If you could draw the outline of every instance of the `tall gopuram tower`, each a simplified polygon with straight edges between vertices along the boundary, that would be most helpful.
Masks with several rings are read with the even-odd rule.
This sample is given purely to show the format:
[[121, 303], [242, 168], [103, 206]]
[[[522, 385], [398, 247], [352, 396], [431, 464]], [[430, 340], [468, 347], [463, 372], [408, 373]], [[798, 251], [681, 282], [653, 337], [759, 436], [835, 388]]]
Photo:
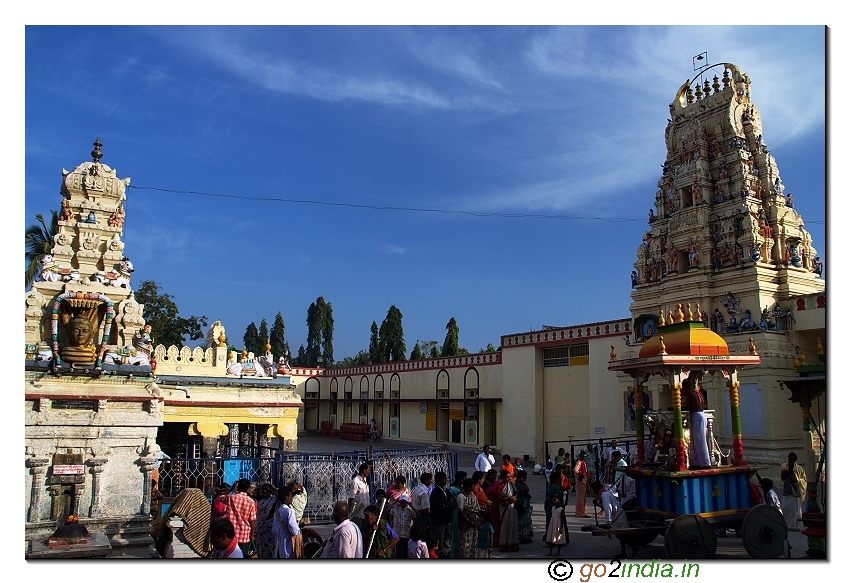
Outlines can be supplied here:
[[[661, 318], [669, 324], [677, 318], [679, 304], [727, 341], [730, 354], [746, 354], [752, 337], [763, 364], [740, 371], [740, 395], [747, 460], [775, 465], [784, 462], [789, 451], [811, 451], [811, 441], [800, 429], [800, 412], [777, 381], [795, 376], [795, 362], [816, 360], [817, 337], [823, 333], [802, 310], [825, 306], [822, 264], [780, 175], [779, 166], [769, 150], [758, 107], [753, 99], [751, 78], [732, 63], [706, 66], [676, 91], [664, 135], [667, 151], [647, 230], [637, 251], [632, 283], [633, 352], [655, 332]], [[714, 432], [724, 453], [732, 447], [728, 392], [722, 379], [705, 376], [702, 383], [708, 394], [708, 409], [714, 409]], [[661, 379], [655, 378], [646, 383], [653, 408], [671, 407], [671, 390]]]

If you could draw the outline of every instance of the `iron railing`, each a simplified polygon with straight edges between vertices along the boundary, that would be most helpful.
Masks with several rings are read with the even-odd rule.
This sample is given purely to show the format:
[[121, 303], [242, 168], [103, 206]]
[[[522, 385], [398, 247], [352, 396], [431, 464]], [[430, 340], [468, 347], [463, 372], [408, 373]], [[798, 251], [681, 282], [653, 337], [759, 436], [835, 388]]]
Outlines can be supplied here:
[[276, 450], [273, 457], [249, 457], [174, 459], [162, 462], [159, 472], [159, 486], [166, 499], [174, 497], [186, 488], [199, 488], [212, 500], [217, 486], [222, 483], [232, 484], [243, 477], [258, 485], [271, 482], [276, 488], [295, 480], [304, 485], [308, 498], [304, 516], [312, 521], [329, 520], [335, 501], [348, 498], [351, 483], [359, 465], [370, 460], [373, 470], [369, 478], [372, 497], [377, 489], [389, 486], [397, 475], [404, 475], [411, 490], [417, 486], [422, 473], [443, 471], [451, 478], [458, 469], [458, 453], [440, 449], [402, 450], [388, 450], [372, 454], [371, 449], [330, 454], [295, 454]]

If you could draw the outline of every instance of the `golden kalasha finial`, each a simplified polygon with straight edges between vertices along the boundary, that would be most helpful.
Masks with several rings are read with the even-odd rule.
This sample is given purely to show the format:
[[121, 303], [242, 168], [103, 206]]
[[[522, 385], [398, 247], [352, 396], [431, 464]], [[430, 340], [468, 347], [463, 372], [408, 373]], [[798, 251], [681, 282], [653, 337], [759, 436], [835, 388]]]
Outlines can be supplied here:
[[218, 346], [221, 347], [225, 347], [226, 345], [226, 338], [224, 332], [221, 332], [218, 338]]
[[673, 324], [675, 321], [672, 310], [668, 310], [668, 322], [669, 324]]
[[752, 337], [750, 337], [749, 340], [749, 354], [752, 355], [758, 355], [757, 348], [754, 342]]
[[660, 346], [660, 355], [666, 355], [666, 345], [665, 347], [663, 336], [659, 336]]
[[686, 320], [690, 322], [694, 320], [694, 316], [692, 311], [691, 309], [691, 305], [689, 302], [686, 307]]
[[817, 341], [817, 355], [821, 355], [825, 354], [825, 352], [820, 338], [818, 338]]
[[696, 305], [696, 318], [701, 321], [701, 315], [702, 313], [701, 306], [698, 302]]
[[270, 352], [271, 350], [271, 345], [268, 341], [267, 344], [266, 343], [265, 348], [266, 352]]
[[613, 344], [611, 345], [610, 360], [616, 360], [617, 356], [615, 349], [615, 345]]
[[676, 322], [682, 322], [685, 320], [685, 316], [683, 310], [683, 304], [679, 303], [677, 307], [677, 313]]
[[799, 357], [799, 363], [800, 365], [804, 365], [806, 362], [806, 358], [804, 353], [802, 352], [800, 352]]
[[661, 326], [666, 326], [666, 324], [663, 307], [660, 311], [660, 316], [658, 325]]
[[248, 353], [247, 349], [243, 349], [242, 354], [242, 360], [245, 361], [246, 361], [248, 357]]

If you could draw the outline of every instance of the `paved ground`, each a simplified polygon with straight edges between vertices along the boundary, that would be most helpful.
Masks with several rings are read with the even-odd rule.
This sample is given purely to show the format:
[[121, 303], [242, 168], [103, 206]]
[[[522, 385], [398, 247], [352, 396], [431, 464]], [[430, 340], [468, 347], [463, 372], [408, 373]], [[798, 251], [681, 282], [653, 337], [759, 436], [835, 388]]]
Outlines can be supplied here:
[[[602, 559], [611, 559], [621, 551], [619, 541], [613, 537], [595, 536], [580, 530], [582, 526], [596, 523], [594, 518], [578, 518], [573, 516], [575, 495], [571, 494], [567, 509], [567, 519], [571, 543], [562, 550], [563, 558]], [[545, 481], [543, 475], [532, 475], [531, 468], [525, 468], [529, 473], [529, 482], [532, 498], [535, 539], [530, 543], [521, 545], [519, 553], [501, 553], [494, 549], [494, 558], [547, 558], [548, 548], [541, 540], [545, 527], [545, 517], [543, 505], [545, 497]], [[419, 448], [430, 446], [442, 447], [442, 444], [388, 440], [375, 443], [352, 442], [336, 438], [308, 435], [299, 437], [299, 452], [312, 453], [327, 453], [351, 451], [355, 449], [363, 449], [365, 445], [371, 445], [374, 451], [404, 448]], [[716, 559], [750, 558], [744, 548], [741, 540], [730, 531], [727, 537], [719, 537]], [[471, 475], [474, 470], [474, 463], [479, 451], [463, 446], [452, 446], [447, 449], [458, 453], [458, 469], [466, 471]], [[663, 536], [659, 536], [650, 544], [641, 548], [635, 560], [666, 559]], [[806, 558], [807, 538], [798, 532], [788, 532], [792, 558]], [[312, 524], [323, 538], [331, 532], [333, 524]], [[591, 506], [587, 512], [593, 512]]]

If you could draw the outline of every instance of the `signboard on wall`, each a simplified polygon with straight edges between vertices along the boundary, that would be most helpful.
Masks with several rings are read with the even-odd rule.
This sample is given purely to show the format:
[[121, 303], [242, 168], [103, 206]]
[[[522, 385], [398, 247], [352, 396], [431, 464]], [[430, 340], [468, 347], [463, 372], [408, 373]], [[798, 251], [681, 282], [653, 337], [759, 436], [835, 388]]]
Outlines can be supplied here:
[[604, 434], [606, 433], [606, 429], [603, 425], [603, 427], [596, 426], [594, 429], [595, 434], [600, 435]]
[[420, 414], [427, 414], [428, 412], [428, 404], [424, 402], [420, 402], [419, 404], [419, 408]]
[[395, 438], [399, 437], [399, 417], [391, 417], [390, 420], [390, 436]]
[[466, 421], [465, 434], [465, 443], [470, 444], [477, 444], [478, 440], [478, 425], [477, 421]]

